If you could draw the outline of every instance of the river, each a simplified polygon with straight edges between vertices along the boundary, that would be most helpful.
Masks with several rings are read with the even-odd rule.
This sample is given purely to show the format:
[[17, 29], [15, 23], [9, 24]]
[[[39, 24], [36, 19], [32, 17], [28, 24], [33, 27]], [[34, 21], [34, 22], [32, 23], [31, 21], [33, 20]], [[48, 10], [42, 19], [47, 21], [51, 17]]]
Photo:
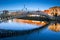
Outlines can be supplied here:
[[[19, 19], [10, 19], [12, 20], [8, 20], [0, 23], [0, 29], [9, 30], [13, 30], [20, 31], [18, 30], [22, 31], [27, 30], [31, 30], [38, 28], [40, 28], [39, 30], [35, 31], [37, 30], [35, 30], [32, 32], [22, 35], [14, 36], [8, 37], [0, 38], [2, 40], [60, 40], [60, 24], [56, 22], [52, 22], [48, 25], [47, 26], [48, 22], [42, 21], [29, 20]], [[42, 27], [41, 29], [40, 27]], [[45, 27], [45, 25], [46, 25], [46, 26]]]

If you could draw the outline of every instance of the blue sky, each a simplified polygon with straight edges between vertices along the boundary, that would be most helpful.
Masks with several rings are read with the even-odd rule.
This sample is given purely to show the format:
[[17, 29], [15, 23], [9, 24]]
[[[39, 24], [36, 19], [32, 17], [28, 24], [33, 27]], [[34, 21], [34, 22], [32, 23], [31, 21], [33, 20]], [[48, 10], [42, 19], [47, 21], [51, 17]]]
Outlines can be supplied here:
[[60, 6], [60, 0], [0, 0], [0, 10], [20, 10], [24, 8], [24, 4], [25, 4], [27, 9], [30, 10], [38, 10], [39, 7], [39, 10], [44, 10], [54, 6]]

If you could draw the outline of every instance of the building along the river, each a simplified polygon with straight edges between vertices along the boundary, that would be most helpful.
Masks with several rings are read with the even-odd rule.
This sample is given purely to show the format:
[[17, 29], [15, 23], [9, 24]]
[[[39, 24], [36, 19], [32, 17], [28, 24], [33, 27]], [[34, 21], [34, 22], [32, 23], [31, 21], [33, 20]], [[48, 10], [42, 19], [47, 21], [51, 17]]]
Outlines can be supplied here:
[[49, 10], [45, 10], [43, 11], [49, 14], [47, 15], [54, 16], [60, 16], [60, 6], [55, 6], [48, 9]]

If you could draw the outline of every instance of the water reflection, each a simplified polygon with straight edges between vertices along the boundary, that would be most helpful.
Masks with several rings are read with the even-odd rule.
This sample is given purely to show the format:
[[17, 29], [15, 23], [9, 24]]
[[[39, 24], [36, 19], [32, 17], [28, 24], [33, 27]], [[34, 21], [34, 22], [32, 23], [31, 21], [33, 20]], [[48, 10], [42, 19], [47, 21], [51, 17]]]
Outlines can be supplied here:
[[[12, 34], [12, 32], [11, 31], [9, 33], [6, 34], [6, 33], [4, 33], [4, 35], [2, 34], [2, 35], [0, 34], [0, 38], [3, 35], [4, 37], [7, 36], [7, 38], [5, 38], [4, 40], [7, 39], [7, 40], [11, 40], [14, 39], [14, 40], [17, 40], [17, 39], [20, 40], [21, 39], [21, 40], [45, 40], [46, 39], [46, 40], [51, 40], [52, 39], [55, 40], [55, 39], [57, 40], [60, 39], [60, 32], [59, 31], [60, 31], [60, 24], [56, 22], [51, 22], [51, 24], [50, 23], [49, 24], [47, 22], [44, 22], [44, 21], [24, 20], [24, 19], [12, 19], [12, 20], [8, 20], [8, 21], [2, 23], [0, 23], [0, 29], [3, 28], [5, 29], [6, 28], [6, 29], [10, 29], [11, 30], [12, 29], [12, 30], [19, 30], [19, 32], [18, 33], [16, 32], [15, 34], [14, 33]], [[39, 30], [30, 30], [30, 31], [28, 31], [27, 32], [25, 31], [25, 32], [22, 31], [20, 32], [20, 30], [26, 30], [27, 29], [29, 30], [29, 29], [35, 29], [35, 28], [39, 28]], [[8, 35], [11, 36], [14, 34], [15, 35], [15, 37], [10, 37], [8, 38]], [[43, 26], [43, 25], [46, 25], [46, 26], [45, 26], [41, 28], [41, 25]], [[11, 32], [12, 35], [9, 34]], [[47, 26], [46, 24], [48, 24]], [[54, 33], [53, 31], [55, 31]], [[19, 36], [17, 36], [18, 34]], [[50, 30], [52, 30], [50, 31]], [[40, 28], [39, 27], [40, 27]], [[47, 28], [48, 27], [48, 28]], [[6, 31], [5, 32], [6, 32]], [[19, 32], [20, 32], [20, 33]], [[27, 35], [26, 35], [27, 34]]]
[[5, 21], [1, 23], [0, 24], [0, 29], [11, 30], [30, 30], [41, 27], [47, 24], [47, 22], [41, 21], [28, 20], [20, 19], [10, 19], [12, 20]]
[[43, 30], [42, 28], [46, 26], [47, 22], [41, 21], [28, 20], [20, 19], [12, 19], [10, 20], [5, 21], [1, 23], [0, 24], [0, 29], [3, 29], [2, 31], [0, 30], [0, 36], [1, 38], [14, 36], [21, 35], [29, 34], [30, 33], [38, 31], [40, 28]]
[[17, 19], [13, 19], [13, 22], [21, 23], [30, 24], [39, 26], [42, 25], [46, 25], [48, 23], [44, 21], [41, 21], [29, 20]]
[[60, 24], [55, 22], [55, 23], [50, 25], [48, 28], [49, 29], [53, 31], [58, 32], [60, 31]]

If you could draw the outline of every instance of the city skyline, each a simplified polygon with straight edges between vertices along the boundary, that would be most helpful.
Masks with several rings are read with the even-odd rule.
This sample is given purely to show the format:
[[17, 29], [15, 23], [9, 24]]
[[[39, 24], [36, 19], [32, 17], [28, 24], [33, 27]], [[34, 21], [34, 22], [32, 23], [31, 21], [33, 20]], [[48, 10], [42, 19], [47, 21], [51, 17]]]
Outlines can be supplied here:
[[41, 10], [49, 9], [51, 7], [56, 6], [60, 6], [60, 0], [0, 0], [0, 10], [19, 10], [24, 9], [24, 4], [25, 6], [28, 10], [38, 10], [38, 7], [40, 11]]

